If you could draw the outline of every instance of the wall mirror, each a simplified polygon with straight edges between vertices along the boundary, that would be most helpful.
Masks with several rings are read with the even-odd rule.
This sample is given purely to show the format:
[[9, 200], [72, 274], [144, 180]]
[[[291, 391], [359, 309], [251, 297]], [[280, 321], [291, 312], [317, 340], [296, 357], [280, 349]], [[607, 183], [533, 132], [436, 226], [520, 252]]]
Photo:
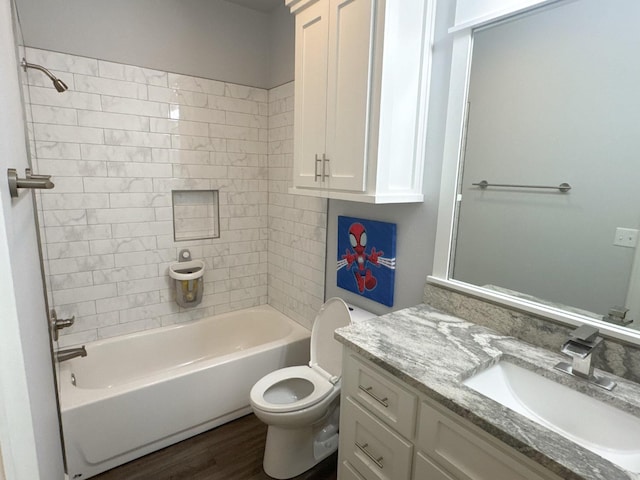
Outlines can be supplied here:
[[569, 323], [593, 323], [614, 336], [640, 343], [640, 162], [640, 59], [640, 31], [634, 26], [640, 17], [640, 2], [629, 0], [606, 2], [598, 0], [529, 1], [509, 0], [458, 1], [456, 20], [447, 135], [434, 274], [429, 280]]

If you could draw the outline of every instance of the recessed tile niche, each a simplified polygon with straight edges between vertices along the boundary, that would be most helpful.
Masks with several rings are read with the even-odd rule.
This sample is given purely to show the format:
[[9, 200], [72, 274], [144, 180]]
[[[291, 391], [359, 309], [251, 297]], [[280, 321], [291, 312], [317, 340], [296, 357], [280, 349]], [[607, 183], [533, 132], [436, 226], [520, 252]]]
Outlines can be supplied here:
[[219, 238], [220, 234], [219, 229], [219, 199], [218, 190], [173, 190], [172, 193], [174, 236], [175, 241], [197, 240], [215, 238]]

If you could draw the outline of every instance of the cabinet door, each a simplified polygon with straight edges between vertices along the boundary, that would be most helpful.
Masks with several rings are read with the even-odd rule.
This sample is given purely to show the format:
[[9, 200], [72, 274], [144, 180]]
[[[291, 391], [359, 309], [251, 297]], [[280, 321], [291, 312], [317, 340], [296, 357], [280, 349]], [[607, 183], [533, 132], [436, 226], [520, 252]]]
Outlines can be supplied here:
[[327, 124], [326, 153], [328, 160], [328, 187], [332, 190], [343, 190], [361, 192], [365, 190], [365, 180], [368, 151], [367, 141], [369, 137], [368, 127], [371, 108], [371, 71], [373, 58], [372, 39], [374, 28], [376, 0], [331, 0], [330, 5], [329, 56], [327, 94]]
[[315, 176], [322, 173], [322, 162], [316, 162], [316, 158], [321, 159], [325, 153], [327, 89], [327, 67], [329, 12], [329, 0], [320, 0], [298, 13], [295, 20], [295, 112], [294, 127], [295, 131], [294, 150], [294, 185], [299, 187], [314, 188], [326, 188], [327, 184], [322, 182], [323, 178]]

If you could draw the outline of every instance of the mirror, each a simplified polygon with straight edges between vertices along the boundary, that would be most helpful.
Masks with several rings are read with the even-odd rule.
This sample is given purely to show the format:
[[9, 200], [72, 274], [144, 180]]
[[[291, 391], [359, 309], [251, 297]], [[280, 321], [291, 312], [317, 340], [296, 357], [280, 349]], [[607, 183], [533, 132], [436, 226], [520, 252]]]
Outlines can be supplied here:
[[[640, 162], [640, 31], [635, 24], [640, 17], [640, 3], [636, 0], [605, 2], [598, 0], [559, 1], [473, 30], [471, 64], [468, 76], [466, 134], [462, 143], [453, 238], [446, 278], [598, 320], [611, 314], [607, 320], [629, 328], [640, 329]], [[562, 182], [570, 185], [570, 190], [557, 188]]]

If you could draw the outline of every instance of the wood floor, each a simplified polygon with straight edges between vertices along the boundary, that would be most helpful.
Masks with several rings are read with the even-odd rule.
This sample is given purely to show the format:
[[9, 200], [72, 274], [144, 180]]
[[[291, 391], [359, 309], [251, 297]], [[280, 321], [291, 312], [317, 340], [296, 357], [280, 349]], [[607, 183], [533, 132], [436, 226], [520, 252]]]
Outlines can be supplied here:
[[[262, 461], [267, 427], [252, 414], [234, 421], [106, 472], [94, 477], [95, 480], [268, 480], [272, 478], [265, 474], [262, 468]], [[295, 478], [297, 480], [336, 480], [337, 454], [334, 454], [309, 471]]]

